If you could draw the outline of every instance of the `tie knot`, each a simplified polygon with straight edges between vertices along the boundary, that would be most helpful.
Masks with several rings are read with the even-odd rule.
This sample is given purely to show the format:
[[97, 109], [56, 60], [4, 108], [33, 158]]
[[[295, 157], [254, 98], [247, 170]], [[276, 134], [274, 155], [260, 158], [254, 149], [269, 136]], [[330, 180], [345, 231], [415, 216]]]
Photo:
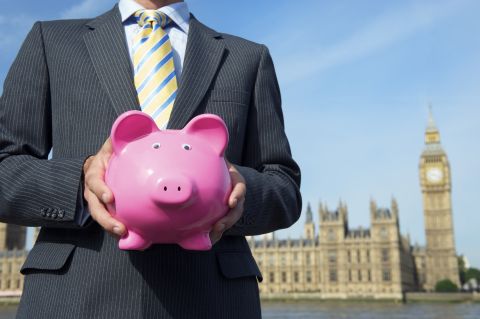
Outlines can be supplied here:
[[149, 25], [153, 26], [157, 25], [163, 28], [170, 22], [170, 20], [166, 14], [162, 12], [155, 10], [150, 10], [144, 9], [146, 10], [139, 10], [134, 13], [134, 16], [136, 20], [140, 27], [144, 27], [145, 25]]

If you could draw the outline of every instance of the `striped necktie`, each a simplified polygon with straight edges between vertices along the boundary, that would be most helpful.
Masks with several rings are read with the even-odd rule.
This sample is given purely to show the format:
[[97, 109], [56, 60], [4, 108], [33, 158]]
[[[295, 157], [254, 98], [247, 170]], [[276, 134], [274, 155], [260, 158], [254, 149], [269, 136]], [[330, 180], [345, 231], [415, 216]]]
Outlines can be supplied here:
[[141, 29], [135, 37], [132, 49], [133, 53], [134, 79], [139, 101], [142, 111], [150, 115], [155, 121], [160, 129], [165, 129], [169, 119], [177, 92], [177, 82], [174, 65], [172, 49], [168, 34], [164, 30], [165, 26], [172, 21], [164, 13], [154, 10], [140, 10], [135, 12], [134, 16]]

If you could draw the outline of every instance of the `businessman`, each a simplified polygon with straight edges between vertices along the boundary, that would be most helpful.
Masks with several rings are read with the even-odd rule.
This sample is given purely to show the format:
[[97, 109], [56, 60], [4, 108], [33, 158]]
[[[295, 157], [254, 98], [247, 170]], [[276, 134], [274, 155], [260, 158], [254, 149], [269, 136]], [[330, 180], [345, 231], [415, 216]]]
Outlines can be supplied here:
[[[22, 46], [6, 78], [0, 102], [0, 222], [42, 227], [37, 240], [20, 271], [27, 277], [16, 318], [261, 318], [257, 281], [261, 276], [244, 236], [265, 233], [290, 226], [298, 219], [301, 212], [300, 169], [292, 158], [285, 131], [279, 89], [271, 57], [265, 46], [212, 30], [201, 23], [190, 13], [186, 3], [172, 0], [121, 0], [111, 10], [93, 19], [36, 22]], [[118, 237], [128, 235], [125, 226], [108, 214], [105, 205], [116, 200], [102, 179], [113, 148], [108, 138], [112, 124], [121, 113], [133, 109], [149, 113], [160, 128], [181, 129], [196, 114], [215, 113], [226, 121], [230, 136], [226, 157], [234, 186], [229, 199], [230, 212], [215, 224], [210, 235], [214, 248], [205, 252], [184, 250], [175, 244], [154, 245], [143, 251], [122, 251], [118, 249]]]

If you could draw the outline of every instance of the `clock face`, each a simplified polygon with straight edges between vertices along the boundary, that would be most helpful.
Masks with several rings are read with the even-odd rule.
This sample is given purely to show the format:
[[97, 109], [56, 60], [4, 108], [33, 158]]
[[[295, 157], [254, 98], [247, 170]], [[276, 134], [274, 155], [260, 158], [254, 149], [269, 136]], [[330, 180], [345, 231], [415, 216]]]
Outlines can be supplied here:
[[435, 168], [429, 168], [426, 173], [426, 176], [428, 181], [433, 183], [437, 183], [441, 181], [443, 177], [443, 173], [441, 169], [439, 168], [433, 167]]

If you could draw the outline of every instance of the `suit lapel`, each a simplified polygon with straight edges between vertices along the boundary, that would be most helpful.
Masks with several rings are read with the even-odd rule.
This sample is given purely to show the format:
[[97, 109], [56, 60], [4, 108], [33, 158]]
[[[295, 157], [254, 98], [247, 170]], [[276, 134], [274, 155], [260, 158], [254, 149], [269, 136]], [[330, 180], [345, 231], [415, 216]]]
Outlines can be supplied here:
[[215, 75], [224, 55], [225, 48], [223, 43], [220, 39], [222, 35], [206, 27], [191, 16], [182, 76], [178, 92], [169, 121], [167, 129], [182, 129], [188, 122], [203, 98], [209, 87], [211, 82]]
[[124, 31], [119, 10], [117, 4], [113, 9], [91, 21], [87, 24], [90, 29], [90, 32], [85, 33], [84, 38], [91, 60], [100, 81], [107, 93], [116, 111], [117, 115], [129, 110], [140, 110], [137, 94], [134, 84], [133, 74]]

